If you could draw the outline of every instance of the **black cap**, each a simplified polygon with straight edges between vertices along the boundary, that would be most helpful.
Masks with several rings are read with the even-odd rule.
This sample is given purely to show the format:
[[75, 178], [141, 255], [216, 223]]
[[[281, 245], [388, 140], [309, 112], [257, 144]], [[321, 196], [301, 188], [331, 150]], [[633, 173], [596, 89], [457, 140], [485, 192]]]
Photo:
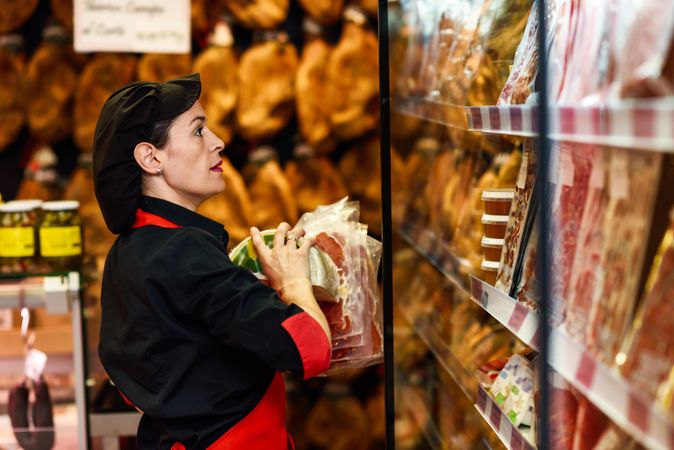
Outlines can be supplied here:
[[141, 203], [141, 170], [135, 160], [133, 152], [136, 145], [151, 138], [154, 126], [158, 122], [173, 119], [189, 109], [199, 98], [201, 90], [200, 76], [196, 73], [163, 83], [153, 82], [135, 82], [122, 87], [111, 95], [105, 103], [99, 115], [94, 138], [93, 163], [95, 193], [108, 228], [114, 233], [118, 234], [130, 229], [134, 222], [136, 211]]

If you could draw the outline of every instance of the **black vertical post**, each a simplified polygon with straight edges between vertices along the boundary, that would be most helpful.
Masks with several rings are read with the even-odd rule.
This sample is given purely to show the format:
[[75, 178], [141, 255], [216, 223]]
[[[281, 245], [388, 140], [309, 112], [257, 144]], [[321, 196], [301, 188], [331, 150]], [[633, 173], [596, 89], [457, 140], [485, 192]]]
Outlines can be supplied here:
[[549, 379], [549, 358], [551, 294], [550, 257], [549, 239], [551, 235], [551, 218], [548, 214], [551, 198], [548, 187], [548, 178], [551, 148], [549, 137], [548, 59], [546, 40], [546, 11], [545, 0], [538, 0], [537, 4], [539, 20], [538, 41], [539, 49], [539, 67], [537, 84], [540, 90], [539, 94], [538, 117], [539, 130], [538, 146], [539, 162], [536, 186], [537, 200], [539, 207], [539, 232], [537, 266], [540, 286], [539, 317], [540, 324], [539, 335], [539, 365], [540, 406], [537, 412], [539, 419], [539, 450], [547, 450], [551, 448], [549, 414], [551, 410], [551, 401]]
[[391, 146], [390, 137], [390, 98], [389, 75], [389, 47], [388, 14], [387, 0], [378, 0], [379, 77], [380, 107], [380, 137], [382, 221], [382, 242], [383, 246], [382, 267], [382, 279], [384, 330], [385, 399], [386, 443], [386, 449], [395, 449], [395, 442], [394, 423], [395, 419], [394, 396], [393, 314], [392, 283], [392, 214], [391, 169], [390, 150]]

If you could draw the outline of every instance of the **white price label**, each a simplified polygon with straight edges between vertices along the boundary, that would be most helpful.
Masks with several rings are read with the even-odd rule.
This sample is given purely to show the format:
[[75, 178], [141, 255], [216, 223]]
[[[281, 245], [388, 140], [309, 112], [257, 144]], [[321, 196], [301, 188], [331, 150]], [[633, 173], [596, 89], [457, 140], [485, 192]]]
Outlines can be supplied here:
[[74, 0], [74, 47], [77, 52], [92, 52], [97, 51], [108, 52], [189, 53], [191, 48], [190, 7], [190, 0]]
[[522, 156], [522, 160], [520, 169], [516, 184], [517, 188], [521, 190], [525, 189], [526, 185], [527, 176], [528, 168], [528, 152], [524, 151]]

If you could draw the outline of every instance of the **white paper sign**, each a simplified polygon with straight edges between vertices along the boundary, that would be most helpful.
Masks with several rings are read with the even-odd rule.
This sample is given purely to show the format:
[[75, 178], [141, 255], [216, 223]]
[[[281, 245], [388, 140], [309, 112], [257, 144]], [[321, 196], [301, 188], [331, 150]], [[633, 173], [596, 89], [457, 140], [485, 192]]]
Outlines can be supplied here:
[[41, 376], [44, 371], [47, 360], [47, 355], [41, 351], [34, 349], [28, 351], [26, 356], [24, 370], [24, 374], [29, 378], [35, 381], [39, 381]]
[[74, 0], [74, 47], [77, 52], [126, 52], [149, 53], [187, 53], [191, 51], [190, 20], [190, 0]]

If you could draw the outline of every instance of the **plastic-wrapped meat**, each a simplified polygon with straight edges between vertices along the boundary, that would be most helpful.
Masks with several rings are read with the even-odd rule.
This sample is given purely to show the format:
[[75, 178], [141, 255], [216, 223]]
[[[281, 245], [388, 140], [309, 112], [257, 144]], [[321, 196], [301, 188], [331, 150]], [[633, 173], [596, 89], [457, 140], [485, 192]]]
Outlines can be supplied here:
[[573, 443], [573, 450], [593, 450], [610, 423], [609, 419], [591, 402], [587, 398], [580, 396], [578, 404], [578, 415], [576, 421], [576, 428]]
[[[576, 430], [576, 420], [578, 413], [578, 400], [570, 385], [563, 378], [554, 372], [551, 376], [550, 395], [550, 404], [554, 405], [551, 409], [548, 419], [550, 424], [550, 448], [553, 450], [572, 450], [574, 437]], [[539, 391], [535, 391], [534, 399], [538, 407]], [[537, 407], [536, 411], [541, 411]]]
[[559, 147], [559, 166], [557, 172], [558, 181], [556, 197], [554, 202], [553, 223], [555, 251], [552, 256], [552, 265], [555, 269], [552, 279], [553, 303], [553, 322], [558, 323], [564, 320], [565, 306], [564, 302], [568, 297], [568, 290], [573, 262], [578, 244], [577, 239], [581, 221], [587, 197], [592, 166], [593, 153], [596, 148], [590, 145], [562, 143]]
[[546, 2], [548, 11], [548, 19], [546, 23], [549, 24], [547, 36], [549, 82], [550, 98], [557, 101], [562, 90], [569, 57], [573, 46], [574, 26], [579, 0], [557, 0], [553, 2]]
[[521, 166], [515, 189], [515, 194], [510, 212], [510, 218], [506, 230], [504, 248], [501, 257], [501, 262], [495, 286], [509, 294], [516, 282], [515, 275], [517, 263], [520, 259], [520, 253], [524, 254], [524, 250], [526, 246], [526, 237], [530, 234], [536, 209], [532, 204], [532, 197], [536, 180], [537, 162], [537, 157], [532, 140], [525, 140]]
[[606, 174], [604, 159], [609, 155], [603, 148], [597, 148], [594, 152], [592, 171], [589, 182], [589, 190], [583, 215], [577, 237], [577, 248], [572, 270], [567, 299], [567, 314], [565, 320], [566, 328], [571, 336], [575, 337], [578, 341], [583, 342], [589, 321], [589, 316], [595, 296], [598, 279], [598, 273], [597, 268], [601, 261], [601, 254], [604, 236], [602, 225], [608, 201], [608, 193], [605, 182]]
[[671, 325], [671, 319], [674, 312], [674, 305], [672, 301], [674, 297], [674, 220], [665, 235], [652, 268], [641, 308], [625, 346], [626, 359], [620, 371], [641, 390], [651, 395], [655, 395], [659, 385], [666, 380], [674, 364], [674, 336]]
[[601, 283], [598, 287], [599, 291], [590, 314], [590, 327], [587, 334], [588, 347], [607, 362], [612, 362], [621, 344], [632, 315], [635, 302], [651, 225], [651, 220], [661, 168], [662, 156], [654, 153], [630, 151], [615, 148], [610, 150], [609, 179], [609, 199], [602, 226], [604, 235], [600, 265], [597, 269]]
[[653, 97], [666, 96], [674, 94], [674, 45], [672, 44], [674, 36], [674, 3], [670, 0], [655, 0], [635, 3], [628, 0], [621, 0], [617, 10], [619, 15], [618, 23], [625, 34], [621, 40], [625, 45], [619, 45], [616, 50], [621, 56], [618, 62], [617, 73], [617, 81], [619, 85], [620, 97]]
[[608, 43], [611, 11], [610, 13], [611, 3], [616, 0], [593, 0], [580, 2], [577, 17], [576, 33], [569, 58], [562, 90], [558, 99], [559, 103], [576, 104], [583, 100], [595, 102], [590, 97], [595, 99], [604, 98], [610, 83], [610, 52], [606, 51]]
[[525, 103], [528, 97], [533, 90], [533, 84], [538, 71], [538, 30], [539, 24], [537, 8], [537, 4], [534, 2], [523, 37], [516, 51], [510, 74], [503, 88], [498, 101], [498, 105], [512, 105]]

